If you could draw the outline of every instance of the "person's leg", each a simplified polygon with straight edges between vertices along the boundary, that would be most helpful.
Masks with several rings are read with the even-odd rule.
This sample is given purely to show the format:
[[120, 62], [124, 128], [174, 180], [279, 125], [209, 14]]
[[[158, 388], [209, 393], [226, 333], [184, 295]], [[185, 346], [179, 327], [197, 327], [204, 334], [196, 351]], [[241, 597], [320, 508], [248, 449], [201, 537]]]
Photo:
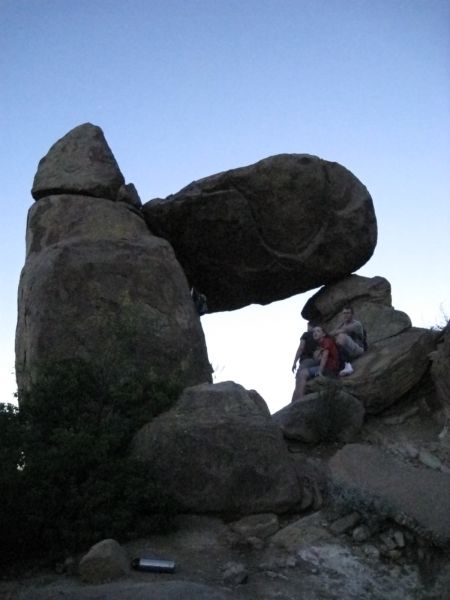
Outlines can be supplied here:
[[296, 378], [296, 384], [294, 392], [292, 398], [291, 403], [303, 400], [307, 381], [317, 373], [319, 368], [318, 366], [314, 366], [306, 369], [301, 369]]
[[339, 333], [335, 339], [336, 343], [341, 349], [345, 353], [347, 362], [362, 355], [365, 350], [357, 344], [349, 335], [343, 333]]

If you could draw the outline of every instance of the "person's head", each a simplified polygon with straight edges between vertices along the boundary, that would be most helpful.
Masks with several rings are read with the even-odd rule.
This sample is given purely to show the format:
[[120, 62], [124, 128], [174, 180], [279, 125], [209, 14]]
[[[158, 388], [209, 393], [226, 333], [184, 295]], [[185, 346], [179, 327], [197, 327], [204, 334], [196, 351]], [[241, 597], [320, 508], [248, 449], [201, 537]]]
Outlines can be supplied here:
[[313, 331], [315, 325], [314, 324], [312, 321], [308, 321], [307, 326], [307, 330], [309, 331]]
[[352, 306], [348, 305], [346, 305], [345, 307], [344, 305], [342, 312], [343, 318], [345, 322], [350, 322], [353, 318], [353, 314], [354, 314]]
[[320, 326], [315, 326], [313, 329], [313, 337], [316, 341], [320, 341], [326, 334], [325, 330]]

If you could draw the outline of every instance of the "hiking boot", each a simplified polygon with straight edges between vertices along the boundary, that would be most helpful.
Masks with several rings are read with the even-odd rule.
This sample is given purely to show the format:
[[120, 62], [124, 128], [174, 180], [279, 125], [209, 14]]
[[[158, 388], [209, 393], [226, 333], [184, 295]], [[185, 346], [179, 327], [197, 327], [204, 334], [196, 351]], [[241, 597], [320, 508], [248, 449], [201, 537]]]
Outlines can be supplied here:
[[353, 367], [352, 367], [351, 363], [347, 362], [345, 362], [344, 368], [340, 371], [339, 375], [342, 377], [344, 376], [351, 375], [354, 371]]

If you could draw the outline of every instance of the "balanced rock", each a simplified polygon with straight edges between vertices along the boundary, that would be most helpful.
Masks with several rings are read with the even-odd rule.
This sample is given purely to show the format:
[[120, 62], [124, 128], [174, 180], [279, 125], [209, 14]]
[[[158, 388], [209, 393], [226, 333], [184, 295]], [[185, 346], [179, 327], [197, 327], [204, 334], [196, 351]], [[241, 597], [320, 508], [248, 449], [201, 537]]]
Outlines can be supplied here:
[[28, 388], [40, 366], [65, 359], [82, 359], [105, 369], [119, 380], [124, 373], [133, 373], [145, 380], [172, 382], [182, 387], [211, 380], [211, 373], [203, 332], [191, 298], [187, 281], [170, 245], [165, 241], [150, 234], [141, 216], [129, 205], [104, 199], [63, 194], [40, 199], [29, 211], [27, 234], [27, 255], [19, 286], [18, 321], [16, 336], [16, 373], [19, 390]]
[[420, 535], [428, 537], [436, 544], [447, 545], [450, 541], [450, 480], [448, 475], [425, 468], [418, 468], [405, 464], [377, 447], [352, 443], [336, 453], [329, 462], [330, 480], [334, 495], [342, 500], [353, 509], [374, 512], [385, 518], [391, 518], [401, 525], [405, 525], [413, 529]]
[[44, 197], [56, 194], [62, 194], [85, 195], [115, 200], [120, 187], [124, 182], [124, 178], [114, 157], [100, 128], [89, 123], [85, 123], [73, 129], [55, 143], [50, 149], [46, 156], [41, 159], [33, 182], [32, 195], [37, 200]]
[[248, 514], [266, 512], [283, 512], [297, 505], [301, 499], [301, 489], [279, 427], [272, 422], [268, 408], [263, 399], [255, 392], [249, 392], [233, 381], [216, 384], [204, 384], [186, 389], [177, 402], [169, 411], [155, 418], [136, 434], [133, 444], [133, 455], [148, 464], [149, 475], [170, 492], [181, 510], [199, 513], [229, 513]]
[[332, 442], [336, 441], [347, 442], [354, 441], [363, 424], [365, 411], [363, 405], [358, 399], [347, 393], [335, 387], [326, 391], [308, 394], [303, 401], [291, 403], [272, 415], [273, 420], [280, 426], [286, 438], [306, 443]]
[[396, 335], [411, 327], [411, 320], [407, 314], [392, 307], [391, 302], [391, 284], [384, 278], [378, 276], [371, 278], [355, 275], [351, 275], [331, 284], [325, 285], [307, 301], [302, 311], [302, 316], [306, 319], [322, 325], [330, 332], [342, 322], [342, 309], [349, 304], [353, 307], [356, 319], [362, 322], [367, 333], [368, 342], [370, 346], [374, 343]]
[[450, 418], [450, 323], [448, 323], [443, 332], [442, 337], [436, 351], [432, 355], [432, 365], [431, 374], [437, 392], [438, 398], [445, 412], [447, 418]]
[[143, 209], [150, 231], [170, 241], [190, 283], [207, 296], [210, 312], [236, 309], [252, 303], [267, 304], [345, 277], [363, 265], [371, 256], [376, 245], [377, 227], [372, 200], [365, 186], [350, 172], [341, 165], [306, 154], [283, 154], [264, 159], [255, 164], [210, 176], [192, 183], [177, 193], [164, 199], [155, 199], [145, 203]]

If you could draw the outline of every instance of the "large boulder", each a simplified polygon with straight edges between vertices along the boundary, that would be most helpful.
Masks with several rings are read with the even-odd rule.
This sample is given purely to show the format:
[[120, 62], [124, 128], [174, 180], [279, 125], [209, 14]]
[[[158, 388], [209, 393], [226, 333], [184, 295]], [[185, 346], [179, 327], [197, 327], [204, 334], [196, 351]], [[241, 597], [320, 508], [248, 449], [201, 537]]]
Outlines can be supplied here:
[[391, 306], [391, 284], [384, 278], [378, 276], [371, 278], [355, 275], [351, 275], [341, 280], [323, 287], [307, 301], [302, 311], [302, 316], [306, 319], [323, 325], [327, 331], [331, 331], [337, 327], [342, 320], [341, 312], [344, 306], [351, 304], [354, 310], [355, 317], [363, 323], [367, 333], [367, 337], [369, 345], [396, 335], [411, 327], [411, 321], [408, 315], [402, 311], [396, 310]]
[[30, 208], [27, 233], [27, 255], [19, 286], [19, 305], [16, 338], [16, 372], [19, 390], [28, 388], [39, 366], [63, 359], [81, 358], [94, 364], [107, 364], [110, 371], [119, 379], [125, 369], [131, 369], [144, 379], [170, 381], [183, 387], [210, 380], [211, 376], [203, 332], [191, 298], [186, 278], [170, 246], [166, 241], [151, 235], [139, 213], [126, 204], [111, 202], [107, 199], [58, 195], [41, 199]]
[[236, 513], [247, 514], [265, 512], [282, 512], [297, 505], [301, 499], [301, 489], [280, 429], [271, 419], [267, 406], [261, 397], [254, 391], [249, 392], [231, 381], [212, 385], [204, 384], [186, 389], [171, 410], [155, 418], [137, 433], [132, 444], [133, 455], [148, 464], [149, 474], [171, 494], [181, 510], [199, 513]]
[[255, 164], [213, 175], [192, 183], [177, 193], [164, 199], [154, 199], [144, 205], [143, 209], [150, 231], [170, 241], [190, 283], [206, 295], [210, 312], [236, 309], [252, 303], [267, 304], [342, 278], [363, 265], [371, 256], [376, 245], [377, 227], [372, 200], [365, 186], [350, 172], [341, 165], [306, 154], [283, 154], [264, 159]]
[[443, 332], [442, 337], [436, 351], [432, 355], [432, 364], [431, 373], [438, 397], [447, 418], [450, 418], [450, 323], [448, 323]]
[[63, 193], [77, 195], [85, 195], [115, 200], [120, 188], [124, 183], [124, 178], [100, 128], [89, 123], [85, 123], [73, 129], [55, 143], [50, 149], [46, 156], [41, 159], [33, 182], [32, 195], [36, 200], [50, 195]]
[[331, 486], [336, 497], [348, 504], [350, 508], [366, 512], [374, 512], [385, 518], [390, 518], [402, 525], [407, 525], [423, 536], [429, 537], [435, 544], [446, 545], [450, 542], [450, 480], [448, 475], [425, 468], [418, 468], [405, 464], [377, 447], [358, 444], [351, 444], [337, 452], [329, 462]]
[[286, 438], [306, 443], [333, 442], [338, 441], [347, 443], [355, 440], [363, 424], [365, 411], [361, 402], [356, 398], [334, 386], [329, 386], [328, 390], [321, 393], [312, 393], [307, 395], [303, 401], [291, 403], [272, 415], [273, 420], [280, 426]]

